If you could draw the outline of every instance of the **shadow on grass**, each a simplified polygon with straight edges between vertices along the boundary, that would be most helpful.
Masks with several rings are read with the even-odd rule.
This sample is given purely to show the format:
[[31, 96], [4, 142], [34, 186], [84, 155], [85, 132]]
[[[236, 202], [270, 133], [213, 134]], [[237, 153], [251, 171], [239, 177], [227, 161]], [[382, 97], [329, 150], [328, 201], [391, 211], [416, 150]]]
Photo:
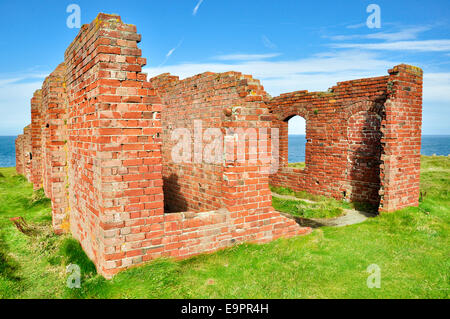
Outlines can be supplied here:
[[20, 281], [21, 279], [20, 277], [16, 275], [16, 273], [19, 269], [19, 264], [8, 255], [8, 247], [5, 242], [4, 237], [1, 233], [0, 235], [0, 276], [2, 276], [11, 281]]
[[65, 288], [65, 298], [78, 299], [115, 298], [170, 298], [176, 295], [174, 289], [179, 282], [179, 264], [171, 260], [165, 259], [159, 259], [140, 266], [131, 268], [121, 272], [109, 281], [97, 273], [95, 266], [82, 249], [80, 244], [75, 239], [65, 239], [61, 246], [59, 253], [62, 257], [66, 266], [70, 264], [75, 264], [79, 266], [81, 271], [81, 277], [80, 288]]
[[71, 264], [75, 264], [79, 266], [83, 275], [83, 276], [87, 276], [91, 277], [97, 274], [96, 268], [94, 264], [88, 257], [83, 250], [79, 242], [71, 238], [66, 238], [62, 243], [59, 252], [59, 254], [63, 256], [65, 264], [67, 265]]
[[96, 267], [83, 250], [79, 242], [72, 238], [66, 238], [61, 244], [58, 255], [62, 257], [64, 265], [69, 266], [67, 265], [73, 264], [80, 267], [81, 278], [81, 288], [70, 288], [66, 287], [65, 294], [66, 298], [76, 299], [89, 298], [94, 298], [99, 294], [95, 291], [103, 291], [108, 284], [107, 280], [97, 274]]
[[351, 205], [355, 210], [362, 212], [364, 212], [378, 215], [378, 206], [370, 203], [364, 202], [352, 202]]

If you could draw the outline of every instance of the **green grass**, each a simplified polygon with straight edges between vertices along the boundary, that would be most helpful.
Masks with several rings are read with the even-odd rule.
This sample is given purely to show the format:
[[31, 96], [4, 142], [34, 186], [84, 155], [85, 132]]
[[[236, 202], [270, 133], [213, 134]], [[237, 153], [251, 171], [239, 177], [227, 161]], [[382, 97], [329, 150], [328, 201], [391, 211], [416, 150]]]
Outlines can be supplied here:
[[[14, 175], [13, 169], [0, 169], [4, 177], [0, 179], [0, 298], [449, 298], [450, 248], [449, 236], [450, 204], [448, 193], [450, 178], [450, 159], [446, 157], [424, 157], [422, 164], [422, 199], [418, 208], [410, 208], [369, 219], [363, 223], [339, 228], [326, 227], [314, 230], [312, 234], [289, 239], [281, 239], [264, 245], [244, 244], [212, 254], [204, 255], [181, 261], [162, 259], [118, 274], [113, 280], [107, 281], [98, 275], [76, 241], [67, 236], [56, 236], [51, 233], [50, 207], [48, 202], [32, 202], [33, 193], [31, 187], [22, 177]], [[67, 289], [65, 267], [69, 263], [79, 264], [83, 274], [81, 289]], [[15, 216], [22, 216], [39, 231], [32, 237], [23, 234], [16, 229], [8, 219]], [[368, 289], [366, 282], [368, 276], [367, 267], [376, 263], [381, 269], [381, 289]]]
[[289, 162], [288, 167], [291, 167], [297, 169], [304, 169], [306, 167], [306, 163], [304, 162], [300, 162], [296, 163], [290, 163]]
[[[269, 186], [272, 192], [281, 195], [286, 195], [294, 197], [301, 201], [296, 200], [284, 199], [273, 197], [272, 201], [274, 209], [296, 216], [308, 218], [330, 218], [337, 217], [343, 214], [345, 209], [354, 209], [369, 212], [377, 212], [377, 207], [376, 207], [369, 203], [355, 202], [348, 202], [343, 200], [339, 201], [328, 197], [312, 194], [305, 191], [295, 191], [286, 187], [281, 187]], [[317, 203], [308, 202], [313, 201]]]
[[298, 200], [292, 200], [274, 197], [273, 196], [272, 201], [273, 207], [278, 211], [287, 213], [296, 216], [306, 218], [330, 218], [337, 217], [343, 215], [344, 211], [342, 207], [334, 201], [331, 200], [327, 202], [323, 201], [315, 203], [309, 203], [304, 201]]
[[278, 211], [290, 214], [294, 216], [306, 218], [333, 218], [341, 216], [344, 214], [344, 209], [348, 209], [352, 208], [357, 204], [354, 204], [342, 201], [338, 201], [332, 198], [328, 198], [324, 196], [313, 195], [304, 191], [293, 191], [292, 189], [285, 187], [278, 187], [270, 186], [271, 191], [278, 194], [291, 196], [296, 198], [299, 200], [281, 198], [273, 196], [272, 199], [272, 206]]
[[295, 191], [287, 187], [283, 187], [269, 186], [272, 192], [282, 195], [287, 195], [295, 197], [299, 199], [301, 199], [319, 202], [320, 201], [324, 201], [324, 202], [329, 200], [331, 199], [324, 196], [322, 196], [311, 194], [305, 191]]

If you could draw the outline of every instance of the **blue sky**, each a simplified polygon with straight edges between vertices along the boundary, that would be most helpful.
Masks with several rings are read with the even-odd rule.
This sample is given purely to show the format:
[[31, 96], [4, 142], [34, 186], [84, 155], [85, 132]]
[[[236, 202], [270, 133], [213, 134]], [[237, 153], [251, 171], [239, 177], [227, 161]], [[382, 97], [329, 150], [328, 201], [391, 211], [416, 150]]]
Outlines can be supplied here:
[[[12, 1], [0, 0], [0, 28], [3, 32], [0, 41], [0, 135], [17, 135], [30, 121], [30, 99], [34, 90], [40, 88], [43, 80], [63, 59], [64, 52], [79, 30], [67, 28], [66, 21], [69, 15], [66, 11], [67, 5], [74, 3], [81, 7], [81, 23], [90, 23], [99, 12], [118, 13], [126, 23], [136, 24], [142, 37], [141, 48], [148, 62], [145, 70], [150, 77], [167, 71], [182, 78], [207, 71], [221, 72], [232, 70], [250, 74], [261, 80], [267, 92], [273, 96], [296, 90], [324, 91], [339, 81], [375, 76], [386, 75], [389, 68], [401, 62], [416, 65], [424, 69], [423, 134], [450, 134], [450, 4], [449, 0], [409, 1], [307, 1], [217, 0], [75, 1], [50, 0]], [[381, 12], [381, 28], [367, 28], [366, 21], [369, 15], [365, 9], [372, 3], [379, 5]], [[303, 126], [294, 124], [292, 133], [302, 133]]]

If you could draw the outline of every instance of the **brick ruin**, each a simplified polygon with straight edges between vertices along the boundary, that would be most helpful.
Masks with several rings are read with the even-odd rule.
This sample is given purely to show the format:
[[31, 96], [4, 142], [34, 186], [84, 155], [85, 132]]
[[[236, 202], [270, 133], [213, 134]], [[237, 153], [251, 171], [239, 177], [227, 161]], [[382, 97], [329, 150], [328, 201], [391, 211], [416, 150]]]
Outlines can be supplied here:
[[[418, 205], [420, 162], [422, 93], [422, 70], [403, 64], [392, 68], [387, 76], [338, 83], [327, 92], [298, 91], [270, 98], [258, 80], [238, 72], [216, 73], [207, 72], [182, 80], [169, 74], [163, 74], [148, 80], [142, 69], [146, 63], [137, 44], [142, 40], [134, 25], [124, 24], [117, 15], [100, 14], [90, 25], [84, 25], [65, 53], [65, 60], [47, 78], [31, 100], [31, 123], [16, 140], [16, 170], [32, 183], [35, 189], [43, 188], [52, 203], [53, 228], [56, 233], [70, 233], [78, 240], [101, 274], [109, 278], [120, 270], [160, 257], [186, 258], [197, 254], [215, 251], [242, 242], [264, 243], [281, 237], [289, 237], [311, 232], [272, 209], [269, 184], [347, 200], [368, 202], [379, 206], [379, 211], [392, 211], [405, 207]], [[222, 133], [223, 151], [216, 162], [205, 161], [195, 143], [191, 161], [173, 161], [173, 130], [184, 127], [191, 136], [198, 134], [207, 140], [210, 128]], [[306, 167], [302, 169], [288, 168], [288, 120], [296, 114], [306, 119]], [[276, 137], [273, 129], [279, 129], [279, 151], [266, 147], [265, 154], [269, 161], [250, 161], [256, 152], [251, 143], [257, 140], [258, 145], [272, 145]], [[240, 144], [235, 143], [240, 128], [254, 128], [257, 133]], [[279, 163], [278, 171], [270, 171], [274, 160]], [[235, 158], [238, 151], [245, 157], [243, 162]]]
[[[379, 211], [394, 211], [405, 207], [418, 205], [420, 174], [421, 129], [422, 117], [422, 72], [419, 68], [401, 64], [388, 71], [389, 75], [380, 77], [341, 82], [326, 92], [315, 92], [299, 91], [280, 95], [270, 100], [268, 105], [274, 117], [273, 124], [280, 130], [280, 169], [270, 177], [270, 184], [277, 186], [287, 186], [295, 190], [333, 197], [339, 199], [372, 203], [379, 207]], [[305, 169], [288, 168], [288, 120], [295, 115], [303, 117], [306, 123], [306, 132]]]

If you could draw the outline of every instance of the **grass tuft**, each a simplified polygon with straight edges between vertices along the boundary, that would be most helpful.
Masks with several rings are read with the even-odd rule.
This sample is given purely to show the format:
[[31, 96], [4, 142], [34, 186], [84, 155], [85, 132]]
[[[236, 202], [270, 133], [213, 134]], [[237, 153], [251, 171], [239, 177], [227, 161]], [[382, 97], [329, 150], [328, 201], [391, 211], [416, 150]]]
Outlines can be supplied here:
[[51, 203], [50, 199], [46, 197], [46, 196], [43, 189], [42, 188], [33, 192], [33, 193], [30, 199], [29, 204], [30, 207], [41, 205], [45, 205], [49, 203]]
[[304, 162], [299, 162], [297, 163], [289, 163], [288, 166], [289, 167], [297, 169], [304, 169], [306, 167], [306, 163]]
[[344, 212], [343, 208], [331, 200], [327, 202], [323, 201], [315, 203], [311, 203], [303, 201], [291, 200], [274, 197], [272, 199], [273, 207], [278, 211], [284, 212], [296, 216], [306, 218], [333, 218], [341, 216]]
[[[277, 194], [292, 196], [305, 201], [298, 201], [286, 199], [282, 200], [280, 198], [274, 199], [273, 197], [273, 204], [274, 208], [280, 211], [291, 214], [295, 216], [299, 216], [307, 218], [329, 218], [341, 216], [344, 209], [355, 209], [360, 211], [376, 213], [379, 209], [375, 205], [368, 203], [339, 201], [328, 197], [312, 194], [305, 191], [293, 191], [292, 189], [285, 187], [280, 187], [270, 186], [271, 191]], [[312, 201], [317, 203], [311, 203], [307, 201]], [[295, 203], [299, 203], [299, 205], [295, 205]], [[312, 213], [316, 210], [316, 214]]]

